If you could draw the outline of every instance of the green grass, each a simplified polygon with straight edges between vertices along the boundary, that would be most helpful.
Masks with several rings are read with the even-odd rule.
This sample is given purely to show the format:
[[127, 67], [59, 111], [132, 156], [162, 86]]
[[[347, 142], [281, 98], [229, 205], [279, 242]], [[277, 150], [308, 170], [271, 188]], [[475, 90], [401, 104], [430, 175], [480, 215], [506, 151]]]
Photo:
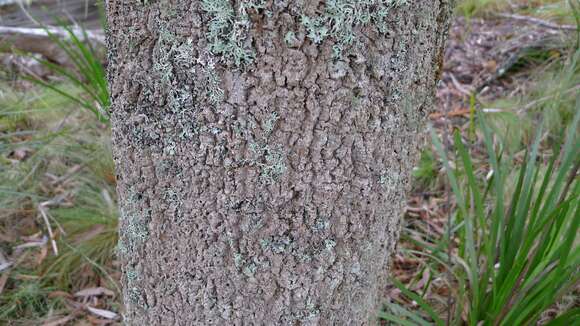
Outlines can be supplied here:
[[417, 167], [415, 167], [412, 173], [414, 180], [414, 185], [418, 188], [423, 189], [427, 189], [432, 188], [435, 184], [438, 178], [439, 174], [439, 164], [435, 156], [430, 148], [424, 148], [421, 153], [419, 161]]
[[59, 24], [66, 33], [68, 39], [64, 40], [59, 36], [52, 33], [48, 28], [44, 28], [52, 42], [60, 48], [66, 54], [70, 67], [61, 66], [46, 60], [38, 59], [34, 56], [30, 57], [37, 61], [67, 83], [83, 91], [82, 95], [71, 92], [66, 88], [59, 87], [59, 85], [36, 78], [27, 78], [31, 81], [43, 87], [51, 90], [75, 103], [81, 107], [91, 112], [102, 122], [108, 122], [109, 114], [110, 99], [105, 69], [101, 61], [99, 52], [93, 45], [89, 39], [88, 35], [85, 29], [81, 29], [81, 35], [63, 22]]
[[[457, 207], [449, 226], [452, 238], [431, 239], [427, 236], [416, 242], [428, 258], [428, 267], [437, 275], [442, 269], [451, 275], [452, 293], [454, 305], [451, 309], [440, 309], [446, 304], [434, 305], [424, 299], [425, 293], [415, 293], [395, 279], [395, 284], [409, 300], [415, 301], [420, 308], [413, 312], [399, 303], [390, 303], [390, 311], [382, 314], [384, 319], [403, 324], [428, 324], [445, 325], [445, 313], [451, 313], [450, 325], [523, 325], [534, 324], [544, 312], [574, 288], [579, 280], [580, 250], [578, 244], [577, 231], [580, 224], [580, 183], [577, 175], [580, 164], [580, 141], [576, 134], [580, 117], [580, 98], [576, 104], [577, 112], [566, 133], [565, 142], [561, 147], [554, 146], [549, 157], [544, 158], [539, 155], [542, 146], [550, 146], [543, 142], [541, 128], [520, 165], [513, 163], [514, 157], [497, 142], [483, 115], [479, 116], [479, 128], [482, 132], [489, 162], [488, 168], [474, 166], [469, 143], [458, 132], [454, 133], [454, 147], [457, 157], [455, 165], [434, 132], [433, 141], [444, 165]], [[572, 313], [567, 320], [569, 325], [580, 316]], [[457, 169], [462, 171], [463, 177], [458, 177]]]
[[[433, 193], [440, 191], [440, 185], [421, 181], [437, 179], [437, 165], [442, 164], [451, 188], [451, 217], [444, 231], [433, 231], [430, 224], [420, 220], [410, 221], [402, 232], [403, 256], [420, 263], [404, 283], [394, 278], [393, 285], [402, 293], [390, 300], [379, 317], [395, 325], [571, 325], [580, 321], [580, 310], [573, 304], [579, 282], [580, 255], [579, 240], [576, 234], [580, 220], [580, 180], [577, 176], [580, 159], [580, 134], [578, 124], [580, 117], [580, 52], [575, 35], [569, 34], [570, 38], [560, 40], [553, 46], [525, 52], [509, 74], [528, 76], [516, 97], [502, 98], [492, 103], [478, 103], [482, 108], [500, 108], [500, 112], [477, 115], [476, 124], [470, 120], [452, 135], [452, 144], [444, 146], [436, 135], [432, 136], [436, 155], [429, 155], [425, 149], [415, 173], [417, 189]], [[554, 20], [559, 23], [574, 23], [574, 11], [557, 10], [570, 5], [552, 1], [540, 4], [535, 2], [514, 12]], [[487, 16], [506, 4], [502, 1], [466, 1], [459, 7], [469, 19], [472, 15]]]
[[[548, 137], [554, 141], [559, 141], [562, 129], [569, 125], [577, 108], [576, 103], [577, 95], [580, 91], [580, 50], [565, 50], [561, 56], [548, 62], [540, 67], [539, 72], [533, 72], [529, 78], [532, 82], [524, 89], [521, 95], [503, 99], [484, 105], [488, 107], [499, 108], [502, 112], [489, 115], [488, 119], [491, 127], [508, 147], [512, 151], [519, 150], [532, 138], [537, 126], [536, 120], [544, 121]], [[566, 55], [566, 51], [572, 52]]]
[[505, 0], [464, 0], [459, 2], [456, 8], [457, 14], [467, 18], [478, 17], [492, 16], [497, 13], [512, 12], [516, 14], [529, 16], [552, 21], [563, 24], [575, 24], [574, 16], [572, 14], [576, 7], [578, 9], [578, 0], [515, 0], [511, 1]]
[[508, 1], [502, 0], [464, 0], [460, 1], [456, 8], [456, 12], [461, 15], [469, 18], [474, 16], [487, 14], [493, 12], [497, 12], [501, 10], [505, 10], [509, 5]]
[[37, 280], [18, 280], [13, 285], [15, 290], [9, 290], [3, 293], [0, 297], [0, 322], [6, 325], [14, 324], [17, 320], [21, 324], [25, 324], [32, 325], [51, 311], [55, 310], [59, 310], [63, 308], [62, 298], [51, 298], [49, 294], [58, 289], [52, 286], [48, 286]]
[[[39, 216], [39, 204], [62, 197], [62, 203], [56, 207], [48, 206], [47, 211], [60, 255], [55, 256], [49, 243], [47, 247], [47, 256], [38, 264], [39, 248], [25, 249], [18, 262], [8, 274], [7, 282], [0, 296], [0, 320], [24, 324], [34, 324], [38, 321], [65, 308], [57, 298], [52, 298], [50, 294], [56, 291], [74, 292], [87, 287], [104, 286], [117, 291], [116, 270], [114, 263], [117, 238], [117, 208], [115, 192], [115, 181], [108, 128], [99, 122], [87, 111], [78, 109], [78, 104], [48, 89], [36, 88], [21, 92], [5, 92], [0, 107], [0, 233], [16, 235], [16, 242], [2, 243], [4, 253], [11, 254], [14, 247], [28, 241], [20, 238], [41, 232], [46, 235], [46, 226]], [[71, 93], [81, 92], [73, 85], [61, 84]], [[26, 154], [17, 157], [16, 150]]]

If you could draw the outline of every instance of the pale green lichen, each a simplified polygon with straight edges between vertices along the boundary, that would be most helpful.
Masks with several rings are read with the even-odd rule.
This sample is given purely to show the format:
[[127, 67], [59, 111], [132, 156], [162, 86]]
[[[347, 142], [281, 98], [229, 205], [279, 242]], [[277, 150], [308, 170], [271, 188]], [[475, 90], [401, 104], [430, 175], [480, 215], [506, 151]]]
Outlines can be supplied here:
[[221, 79], [216, 70], [216, 65], [213, 58], [208, 54], [204, 55], [204, 56], [197, 59], [198, 64], [200, 64], [206, 80], [206, 94], [209, 100], [213, 105], [217, 105], [224, 100], [225, 94], [221, 86]]
[[301, 320], [305, 321], [310, 320], [317, 317], [320, 313], [320, 310], [318, 306], [309, 298], [306, 303], [306, 307], [305, 311], [301, 317]]
[[400, 174], [396, 171], [388, 171], [390, 172], [385, 171], [381, 175], [379, 179], [379, 185], [380, 183], [383, 187], [388, 188], [398, 187], [400, 182], [401, 178]]
[[138, 276], [138, 272], [135, 270], [131, 268], [127, 270], [125, 274], [126, 274], [127, 282], [132, 282], [136, 280], [137, 280]]
[[175, 38], [167, 29], [163, 24], [161, 27], [158, 40], [157, 39], [158, 45], [157, 47], [158, 51], [154, 57], [154, 61], [153, 68], [159, 75], [160, 80], [163, 85], [169, 85], [171, 81], [174, 77], [173, 68], [171, 61], [176, 43]]
[[249, 277], [253, 277], [255, 274], [257, 270], [258, 266], [254, 263], [251, 263], [246, 266], [245, 266], [243, 270], [243, 274]]
[[127, 290], [127, 299], [129, 299], [124, 301], [126, 302], [130, 302], [141, 306], [144, 307], [144, 303], [141, 303], [142, 299], [142, 294], [140, 290], [136, 287], [129, 287]]
[[129, 215], [127, 218], [127, 223], [125, 229], [128, 237], [136, 243], [140, 243], [144, 241], [148, 238], [149, 234], [148, 229], [146, 225], [142, 223], [136, 215]]
[[[221, 103], [224, 99], [224, 92], [221, 88], [221, 79], [216, 70], [216, 66], [212, 57], [207, 53], [202, 54], [198, 57], [195, 57], [195, 50], [192, 39], [181, 40], [169, 31], [168, 27], [161, 22], [157, 49], [153, 66], [153, 69], [158, 73], [162, 86], [169, 88], [168, 95], [168, 105], [173, 113], [178, 114], [183, 112], [185, 108], [194, 107], [194, 91], [190, 86], [186, 85], [176, 89], [170, 88], [172, 83], [178, 72], [185, 72], [191, 76], [199, 75], [195, 67], [200, 65], [202, 78], [205, 78], [204, 87], [209, 101], [214, 105]], [[190, 138], [196, 133], [190, 126], [183, 136]]]
[[241, 268], [241, 267], [245, 262], [242, 255], [239, 253], [235, 253], [234, 256], [234, 264], [237, 268]]
[[286, 251], [292, 245], [292, 241], [289, 237], [285, 236], [279, 236], [281, 237], [277, 237], [272, 241], [270, 243], [270, 248], [274, 253], [279, 254], [280, 254]]
[[181, 88], [175, 89], [170, 89], [168, 97], [168, 104], [172, 112], [179, 115], [183, 110], [184, 107], [190, 107], [194, 105], [194, 100], [191, 89], [187, 84]]
[[327, 0], [323, 14], [313, 17], [303, 15], [302, 22], [307, 32], [307, 37], [317, 44], [321, 43], [329, 37], [333, 39], [335, 43], [333, 49], [335, 58], [342, 58], [344, 50], [356, 44], [356, 30], [362, 27], [373, 26], [381, 33], [387, 32], [387, 18], [390, 10], [395, 7], [406, 4], [408, 0]]
[[213, 54], [221, 56], [226, 62], [233, 63], [238, 67], [252, 62], [254, 58], [254, 51], [246, 43], [246, 41], [250, 25], [249, 11], [263, 9], [265, 4], [265, 0], [260, 0], [240, 1], [237, 10], [232, 5], [230, 0], [202, 0], [202, 10], [209, 14], [211, 18], [207, 32], [208, 46], [209, 51]]
[[327, 219], [321, 218], [317, 218], [313, 227], [315, 231], [320, 232], [322, 232], [326, 230], [330, 227], [330, 221]]
[[290, 45], [294, 44], [297, 40], [296, 34], [292, 31], [288, 31], [286, 34], [284, 39], [287, 45]]
[[146, 308], [146, 304], [143, 302], [141, 289], [140, 291], [136, 284], [139, 277], [139, 273], [132, 267], [128, 267], [125, 272], [126, 284], [126, 290], [125, 292], [126, 298], [125, 302], [129, 302], [138, 306], [142, 308]]
[[278, 121], [279, 117], [277, 113], [276, 112], [272, 112], [269, 119], [267, 120], [266, 121], [264, 125], [264, 130], [267, 136], [269, 136], [272, 132], [277, 121]]
[[258, 158], [253, 162], [256, 166], [260, 167], [261, 171], [260, 175], [263, 181], [268, 184], [274, 183], [276, 181], [284, 174], [287, 168], [286, 166], [284, 153], [279, 149], [275, 149], [268, 145], [261, 146], [256, 143], [250, 143], [250, 149]]
[[119, 239], [117, 243], [116, 250], [115, 250], [117, 255], [120, 256], [122, 256], [128, 253], [128, 249], [122, 239]]
[[130, 190], [126, 199], [121, 207], [121, 214], [120, 218], [123, 224], [122, 232], [116, 252], [126, 258], [130, 254], [135, 251], [138, 247], [148, 239], [149, 235], [148, 222], [150, 218], [150, 210], [147, 209], [139, 211], [138, 206], [138, 202], [142, 199], [142, 195]]
[[262, 249], [262, 250], [266, 250], [270, 245], [270, 240], [266, 239], [260, 239], [260, 245]]
[[324, 247], [325, 245], [326, 250], [330, 251], [336, 246], [336, 242], [334, 240], [330, 239], [326, 239], [324, 242]]

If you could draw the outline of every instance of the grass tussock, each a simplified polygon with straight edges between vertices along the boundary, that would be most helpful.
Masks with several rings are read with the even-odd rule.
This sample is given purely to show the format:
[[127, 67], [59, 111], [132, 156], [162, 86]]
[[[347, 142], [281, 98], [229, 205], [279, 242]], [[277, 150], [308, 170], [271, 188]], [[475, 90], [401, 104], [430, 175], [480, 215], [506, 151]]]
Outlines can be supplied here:
[[[28, 323], [55, 315], [68, 308], [59, 292], [73, 293], [87, 287], [102, 286], [117, 291], [115, 259], [115, 249], [117, 241], [117, 212], [114, 171], [110, 147], [110, 135], [107, 127], [99, 122], [87, 111], [79, 110], [75, 103], [49, 90], [34, 88], [23, 91], [5, 92], [0, 107], [0, 228], [2, 254], [11, 258], [12, 265], [2, 272], [5, 278], [0, 297], [0, 321]], [[54, 238], [48, 240], [48, 226], [41, 216], [45, 212]], [[74, 85], [60, 85], [71, 93], [80, 92]], [[59, 254], [54, 253], [52, 239]]]

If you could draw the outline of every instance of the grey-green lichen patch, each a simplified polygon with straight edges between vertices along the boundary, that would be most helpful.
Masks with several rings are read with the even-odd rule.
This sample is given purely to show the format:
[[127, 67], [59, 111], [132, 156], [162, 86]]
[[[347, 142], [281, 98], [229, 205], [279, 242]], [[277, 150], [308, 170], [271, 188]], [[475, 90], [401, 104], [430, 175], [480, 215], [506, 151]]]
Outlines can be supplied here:
[[230, 0], [202, 0], [202, 8], [211, 18], [206, 36], [208, 40], [208, 48], [210, 52], [221, 57], [225, 62], [234, 64], [238, 67], [252, 62], [254, 58], [254, 52], [246, 42], [247, 37], [251, 22], [249, 15], [249, 11], [263, 9], [265, 5], [265, 0], [260, 0], [240, 1], [238, 6], [235, 10]]
[[131, 189], [128, 192], [126, 199], [122, 201], [120, 218], [123, 227], [122, 227], [117, 249], [117, 254], [121, 257], [125, 259], [133, 257], [134, 252], [149, 238], [149, 228], [148, 224], [150, 220], [151, 213], [149, 209], [139, 209], [139, 204], [143, 199], [142, 195]]
[[250, 143], [250, 151], [255, 155], [254, 164], [259, 167], [261, 171], [260, 176], [265, 183], [270, 184], [276, 182], [286, 171], [287, 167], [285, 162], [286, 158], [282, 150], [274, 148], [269, 145], [260, 145], [256, 143]]
[[313, 227], [314, 231], [319, 232], [323, 232], [330, 228], [330, 222], [328, 219], [319, 217], [320, 218], [317, 218]]
[[[153, 68], [158, 75], [161, 82], [160, 86], [167, 89], [168, 95], [168, 105], [172, 113], [180, 115], [188, 108], [195, 108], [196, 96], [199, 87], [191, 86], [186, 83], [180, 83], [178, 88], [172, 87], [178, 77], [183, 75], [190, 81], [201, 79], [205, 93], [211, 104], [216, 105], [222, 102], [224, 98], [224, 92], [221, 88], [221, 79], [216, 69], [216, 65], [211, 55], [206, 51], [199, 52], [195, 49], [192, 39], [181, 39], [169, 31], [165, 23], [160, 22], [160, 28]], [[199, 72], [197, 67], [200, 67]]]
[[400, 184], [401, 175], [396, 171], [386, 171], [381, 174], [381, 175], [379, 179], [379, 184], [386, 188], [390, 189], [391, 188], [395, 186]]
[[126, 297], [125, 302], [135, 305], [142, 308], [147, 308], [147, 306], [144, 302], [142, 292], [137, 285], [139, 277], [139, 274], [135, 268], [129, 266], [125, 271], [126, 287], [125, 295]]
[[125, 217], [127, 224], [125, 229], [129, 238], [133, 240], [140, 243], [146, 240], [149, 234], [147, 226], [142, 222], [138, 216], [139, 215], [131, 214]]
[[288, 46], [293, 46], [298, 40], [295, 33], [292, 31], [288, 31], [285, 36], [284, 39], [284, 40]]
[[186, 85], [181, 88], [175, 89], [171, 89], [168, 96], [168, 103], [169, 107], [174, 114], [178, 114], [183, 111], [183, 107], [190, 107], [194, 105], [193, 93], [190, 86]]
[[242, 255], [239, 253], [235, 253], [234, 256], [234, 264], [237, 268], [241, 268], [241, 267], [245, 262]]
[[260, 122], [251, 120], [247, 121], [236, 121], [233, 126], [233, 131], [237, 137], [247, 140], [248, 156], [236, 163], [229, 163], [228, 167], [239, 166], [248, 166], [258, 168], [260, 180], [264, 185], [272, 184], [278, 181], [287, 171], [287, 155], [281, 145], [269, 144], [272, 135], [280, 118], [277, 112], [271, 112]]
[[212, 58], [208, 56], [203, 69], [206, 77], [207, 85], [207, 95], [209, 99], [212, 104], [216, 105], [220, 103], [224, 100], [225, 95], [223, 90], [220, 85], [221, 84], [221, 80], [215, 69], [215, 64]]
[[335, 241], [331, 239], [326, 239], [324, 242], [325, 249], [329, 251], [333, 250], [336, 245], [336, 241]]
[[243, 269], [243, 274], [249, 277], [253, 277], [255, 274], [258, 268], [258, 266], [254, 263], [248, 263]]
[[292, 246], [293, 242], [291, 238], [287, 236], [278, 236], [273, 238], [273, 240], [269, 241], [268, 246], [269, 244], [269, 249], [273, 252], [277, 254], [281, 254], [283, 253]]
[[164, 24], [159, 24], [161, 26], [157, 43], [156, 52], [154, 56], [154, 61], [153, 68], [158, 74], [162, 84], [168, 86], [174, 78], [174, 72], [172, 62], [176, 49], [179, 45], [174, 35], [168, 31]]
[[269, 246], [270, 244], [270, 240], [268, 239], [260, 239], [260, 245], [262, 249], [262, 250], [266, 250]]
[[320, 315], [320, 310], [318, 306], [311, 300], [313, 299], [308, 298], [306, 302], [305, 308], [294, 315], [295, 319], [299, 321], [306, 322], [316, 318]]
[[264, 124], [264, 130], [266, 134], [266, 136], [269, 136], [272, 132], [277, 121], [278, 121], [279, 117], [277, 113], [278, 112], [272, 112], [270, 116], [266, 121]]
[[373, 26], [381, 33], [386, 33], [388, 30], [387, 18], [391, 9], [398, 6], [406, 4], [408, 0], [326, 0], [324, 12], [320, 15], [313, 17], [304, 15], [302, 18], [302, 23], [307, 32], [307, 37], [317, 44], [321, 43], [326, 39], [330, 37], [334, 40], [333, 54], [336, 59], [341, 58], [345, 50], [355, 44], [357, 39], [356, 30], [362, 27]]
[[249, 261], [245, 259], [243, 255], [239, 253], [234, 253], [234, 264], [239, 271], [243, 274], [248, 277], [253, 277], [256, 273], [259, 267], [268, 267], [268, 264], [260, 261], [255, 257]]

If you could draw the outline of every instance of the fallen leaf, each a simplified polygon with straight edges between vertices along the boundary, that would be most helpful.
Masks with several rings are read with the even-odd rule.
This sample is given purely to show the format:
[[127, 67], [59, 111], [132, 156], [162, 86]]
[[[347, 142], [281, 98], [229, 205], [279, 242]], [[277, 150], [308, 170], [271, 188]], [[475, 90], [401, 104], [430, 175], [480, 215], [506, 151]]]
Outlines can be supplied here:
[[94, 288], [90, 288], [84, 289], [79, 291], [74, 294], [75, 297], [82, 297], [99, 296], [103, 295], [112, 297], [114, 296], [114, 292], [106, 288], [102, 287], [92, 287]]
[[10, 270], [6, 270], [0, 277], [0, 294], [2, 294], [4, 288], [9, 276]]
[[68, 298], [72, 298], [72, 296], [70, 293], [62, 291], [52, 291], [54, 292], [50, 292], [48, 295], [49, 298], [54, 298], [61, 297]]
[[76, 317], [72, 316], [65, 316], [67, 317], [60, 318], [56, 320], [46, 322], [41, 325], [45, 326], [57, 326], [66, 324], [70, 321]]
[[36, 262], [37, 266], [41, 265], [45, 258], [47, 257], [48, 253], [48, 248], [45, 244], [45, 246], [42, 246], [39, 254], [37, 258], [36, 257]]
[[16, 149], [7, 157], [15, 159], [19, 161], [22, 161], [29, 157], [32, 152], [32, 150], [27, 148], [20, 148]]
[[90, 323], [92, 326], [97, 325], [108, 325], [114, 323], [114, 321], [105, 319], [102, 319], [95, 316], [89, 315], [87, 315], [86, 318]]
[[114, 313], [114, 312], [102, 309], [95, 308], [88, 306], [85, 308], [91, 313], [100, 317], [113, 320], [118, 318], [118, 314]]

